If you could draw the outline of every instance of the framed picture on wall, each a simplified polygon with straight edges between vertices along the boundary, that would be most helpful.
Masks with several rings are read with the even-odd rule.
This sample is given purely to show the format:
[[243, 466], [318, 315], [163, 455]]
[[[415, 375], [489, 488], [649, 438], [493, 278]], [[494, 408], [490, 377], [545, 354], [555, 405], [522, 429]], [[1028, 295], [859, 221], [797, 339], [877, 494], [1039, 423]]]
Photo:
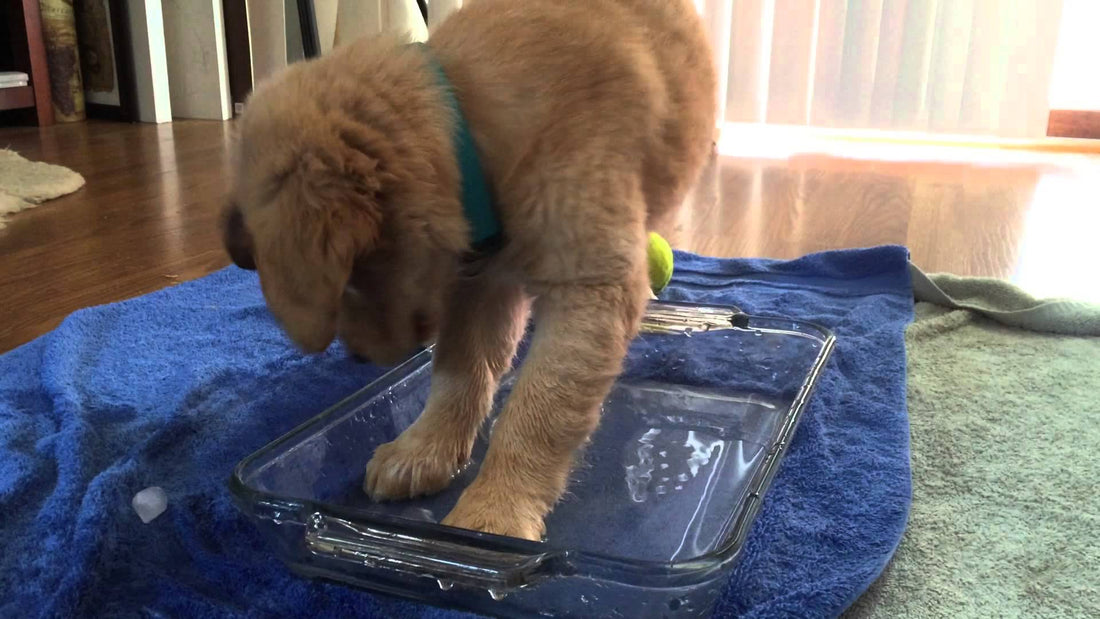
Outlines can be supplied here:
[[93, 118], [131, 122], [137, 122], [136, 88], [130, 28], [125, 0], [73, 0], [87, 116]]

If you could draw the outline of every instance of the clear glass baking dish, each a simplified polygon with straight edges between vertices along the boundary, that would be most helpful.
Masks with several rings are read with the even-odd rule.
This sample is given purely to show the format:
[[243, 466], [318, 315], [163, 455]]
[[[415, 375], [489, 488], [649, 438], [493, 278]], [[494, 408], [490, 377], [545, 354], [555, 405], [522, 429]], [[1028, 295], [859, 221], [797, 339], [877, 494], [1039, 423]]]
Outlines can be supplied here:
[[[833, 335], [816, 325], [788, 319], [748, 316], [731, 307], [651, 303], [640, 336], [633, 342], [622, 374], [605, 404], [601, 425], [579, 458], [568, 492], [548, 518], [546, 540], [533, 542], [454, 529], [437, 524], [475, 475], [486, 444], [488, 423], [471, 462], [440, 495], [406, 502], [374, 503], [361, 490], [364, 466], [377, 446], [394, 438], [417, 417], [428, 396], [431, 350], [421, 353], [367, 387], [240, 462], [229, 483], [238, 505], [257, 525], [275, 553], [297, 574], [337, 581], [442, 606], [501, 616], [594, 617], [683, 617], [708, 615], [721, 592], [809, 397], [834, 345]], [[497, 407], [509, 393], [511, 378], [503, 380]]]

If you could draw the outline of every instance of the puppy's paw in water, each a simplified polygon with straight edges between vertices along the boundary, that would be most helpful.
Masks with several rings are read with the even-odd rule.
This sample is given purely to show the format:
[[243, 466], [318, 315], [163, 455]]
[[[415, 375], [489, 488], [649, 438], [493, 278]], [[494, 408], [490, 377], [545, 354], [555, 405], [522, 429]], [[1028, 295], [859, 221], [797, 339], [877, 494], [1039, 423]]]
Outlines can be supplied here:
[[378, 447], [367, 466], [363, 487], [365, 492], [375, 500], [399, 500], [437, 493], [448, 486], [458, 471], [468, 459], [470, 448], [456, 443], [453, 437], [438, 438], [426, 437], [410, 428], [393, 441]]
[[441, 524], [460, 528], [536, 541], [540, 541], [545, 531], [543, 514], [536, 503], [518, 496], [495, 492], [491, 488], [477, 487], [476, 483], [465, 491], [453, 509], [443, 520]]

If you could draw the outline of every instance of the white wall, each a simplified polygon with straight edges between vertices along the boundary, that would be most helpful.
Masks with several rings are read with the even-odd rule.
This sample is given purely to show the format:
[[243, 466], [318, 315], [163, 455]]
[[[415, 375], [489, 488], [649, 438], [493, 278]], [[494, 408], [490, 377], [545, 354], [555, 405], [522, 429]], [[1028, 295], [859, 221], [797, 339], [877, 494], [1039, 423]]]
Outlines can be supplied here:
[[131, 31], [136, 84], [138, 117], [140, 121], [162, 123], [171, 121], [172, 115], [164, 34], [161, 0], [128, 0], [129, 16]]
[[163, 0], [164, 32], [172, 115], [177, 118], [224, 120], [232, 116], [226, 56], [222, 0]]
[[411, 41], [423, 41], [427, 39], [428, 32], [421, 14], [415, 0], [340, 0], [337, 8], [334, 38], [334, 46], [346, 44], [364, 36], [375, 35], [386, 32], [399, 34], [405, 36]]
[[[460, 8], [463, 4], [463, 0], [431, 0], [428, 5], [428, 20], [433, 28], [437, 27], [450, 13]], [[701, 0], [696, 1], [701, 3]]]
[[246, 0], [249, 24], [249, 33], [252, 52], [253, 80], [254, 86], [287, 65], [287, 53], [285, 7], [284, 1], [274, 0]]
[[314, 0], [315, 14], [320, 42], [321, 53], [324, 54], [328, 52], [332, 49], [335, 35], [337, 14], [338, 7], [340, 3], [339, 0]]

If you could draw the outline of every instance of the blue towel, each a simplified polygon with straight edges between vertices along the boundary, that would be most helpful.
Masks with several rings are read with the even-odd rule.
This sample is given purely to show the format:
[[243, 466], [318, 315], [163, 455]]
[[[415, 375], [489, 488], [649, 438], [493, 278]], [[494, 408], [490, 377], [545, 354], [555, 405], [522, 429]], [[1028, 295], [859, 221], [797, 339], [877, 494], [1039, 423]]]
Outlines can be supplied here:
[[[293, 351], [265, 309], [255, 275], [231, 267], [207, 277], [129, 301], [77, 312], [50, 334], [0, 357], [0, 616], [354, 616], [455, 617], [461, 614], [295, 577], [273, 558], [255, 530], [234, 508], [225, 483], [236, 462], [381, 374], [378, 370], [349, 363], [337, 345], [320, 357], [304, 357]], [[772, 617], [828, 617], [837, 615], [869, 585], [886, 564], [903, 532], [910, 495], [903, 331], [913, 312], [906, 251], [898, 246], [812, 255], [796, 261], [716, 260], [678, 253], [675, 281], [665, 294], [666, 299], [735, 304], [750, 312], [810, 319], [833, 329], [839, 338], [837, 351], [795, 437], [717, 611], [721, 616]], [[142, 524], [129, 505], [134, 493], [153, 484], [166, 488], [169, 509], [151, 524]]]

